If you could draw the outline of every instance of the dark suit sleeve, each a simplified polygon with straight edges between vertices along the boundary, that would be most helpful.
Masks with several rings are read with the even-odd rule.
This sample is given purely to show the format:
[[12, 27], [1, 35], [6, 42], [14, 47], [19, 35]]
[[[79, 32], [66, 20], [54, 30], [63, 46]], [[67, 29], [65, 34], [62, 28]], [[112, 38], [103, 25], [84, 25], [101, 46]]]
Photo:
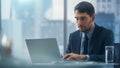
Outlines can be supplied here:
[[114, 43], [114, 36], [112, 31], [108, 30], [104, 30], [102, 33], [101, 38], [101, 40], [104, 40], [100, 43], [102, 43], [101, 46], [103, 47], [102, 52], [103, 50], [103, 54], [101, 55], [89, 55], [89, 60], [92, 61], [105, 61], [105, 46], [113, 46], [114, 45], [113, 41]]
[[72, 51], [72, 47], [71, 49], [72, 45], [72, 34], [70, 34], [68, 44], [67, 48], [66, 53], [71, 53]]

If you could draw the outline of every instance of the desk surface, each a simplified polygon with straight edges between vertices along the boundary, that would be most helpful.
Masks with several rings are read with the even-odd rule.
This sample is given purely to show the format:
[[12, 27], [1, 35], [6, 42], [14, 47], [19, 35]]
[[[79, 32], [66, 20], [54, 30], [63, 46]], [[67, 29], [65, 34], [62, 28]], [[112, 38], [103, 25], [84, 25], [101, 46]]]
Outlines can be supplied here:
[[115, 64], [113, 63], [105, 64], [107, 63], [90, 62], [76, 62], [78, 63], [73, 63], [72, 65], [71, 63], [69, 64], [70, 63], [60, 64], [56, 63], [58, 64], [54, 63], [42, 63], [28, 64], [23, 64], [16, 63], [12, 64], [6, 63], [1, 64], [3, 63], [0, 64], [0, 68], [113, 68]]
[[4, 61], [6, 60], [1, 61], [3, 60], [0, 61], [0, 68], [113, 68], [115, 64], [116, 65], [119, 65], [115, 63], [107, 63], [109, 64], [101, 62], [96, 62], [88, 61], [90, 62], [84, 61], [74, 62], [70, 63], [72, 62], [68, 63], [70, 62], [66, 63], [63, 64], [62, 62], [58, 63], [54, 62], [48, 63], [29, 63], [14, 59], [9, 60], [8, 62], [8, 59], [5, 63]]

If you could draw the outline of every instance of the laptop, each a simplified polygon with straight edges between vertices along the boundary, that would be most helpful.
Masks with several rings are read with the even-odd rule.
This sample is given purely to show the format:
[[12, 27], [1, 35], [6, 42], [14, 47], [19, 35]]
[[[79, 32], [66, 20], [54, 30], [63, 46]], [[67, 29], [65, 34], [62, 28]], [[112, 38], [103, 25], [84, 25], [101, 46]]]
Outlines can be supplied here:
[[55, 62], [61, 60], [60, 54], [56, 39], [54, 38], [49, 38], [45, 39], [27, 39], [25, 40], [27, 45], [28, 50], [32, 63], [48, 63]]
[[[70, 65], [68, 64], [72, 65], [70, 64], [76, 64], [83, 63], [83, 61], [75, 61], [71, 60], [73, 61], [69, 60], [71, 61], [67, 60], [63, 60], [61, 57], [58, 46], [57, 42], [55, 38], [47, 38], [45, 39], [27, 39], [25, 40], [27, 45], [28, 50], [32, 63], [32, 64], [36, 64], [34, 65], [39, 64], [37, 65], [42, 64], [65, 64]], [[86, 62], [89, 63], [91, 64], [91, 62]]]

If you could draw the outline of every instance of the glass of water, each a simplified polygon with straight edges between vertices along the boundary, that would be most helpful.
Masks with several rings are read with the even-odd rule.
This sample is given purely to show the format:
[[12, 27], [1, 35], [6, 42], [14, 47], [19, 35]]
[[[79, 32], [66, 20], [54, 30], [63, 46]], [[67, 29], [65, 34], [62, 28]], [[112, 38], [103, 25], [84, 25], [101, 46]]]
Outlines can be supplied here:
[[114, 61], [114, 46], [105, 46], [105, 62], [108, 63], [113, 63]]

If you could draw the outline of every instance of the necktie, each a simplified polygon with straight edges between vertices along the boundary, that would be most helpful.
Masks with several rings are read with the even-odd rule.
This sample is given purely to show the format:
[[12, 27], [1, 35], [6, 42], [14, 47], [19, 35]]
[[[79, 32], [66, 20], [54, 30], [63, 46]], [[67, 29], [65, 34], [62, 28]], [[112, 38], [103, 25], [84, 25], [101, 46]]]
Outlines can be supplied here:
[[83, 41], [83, 54], [87, 54], [88, 52], [88, 38], [86, 33], [85, 36], [85, 37]]

